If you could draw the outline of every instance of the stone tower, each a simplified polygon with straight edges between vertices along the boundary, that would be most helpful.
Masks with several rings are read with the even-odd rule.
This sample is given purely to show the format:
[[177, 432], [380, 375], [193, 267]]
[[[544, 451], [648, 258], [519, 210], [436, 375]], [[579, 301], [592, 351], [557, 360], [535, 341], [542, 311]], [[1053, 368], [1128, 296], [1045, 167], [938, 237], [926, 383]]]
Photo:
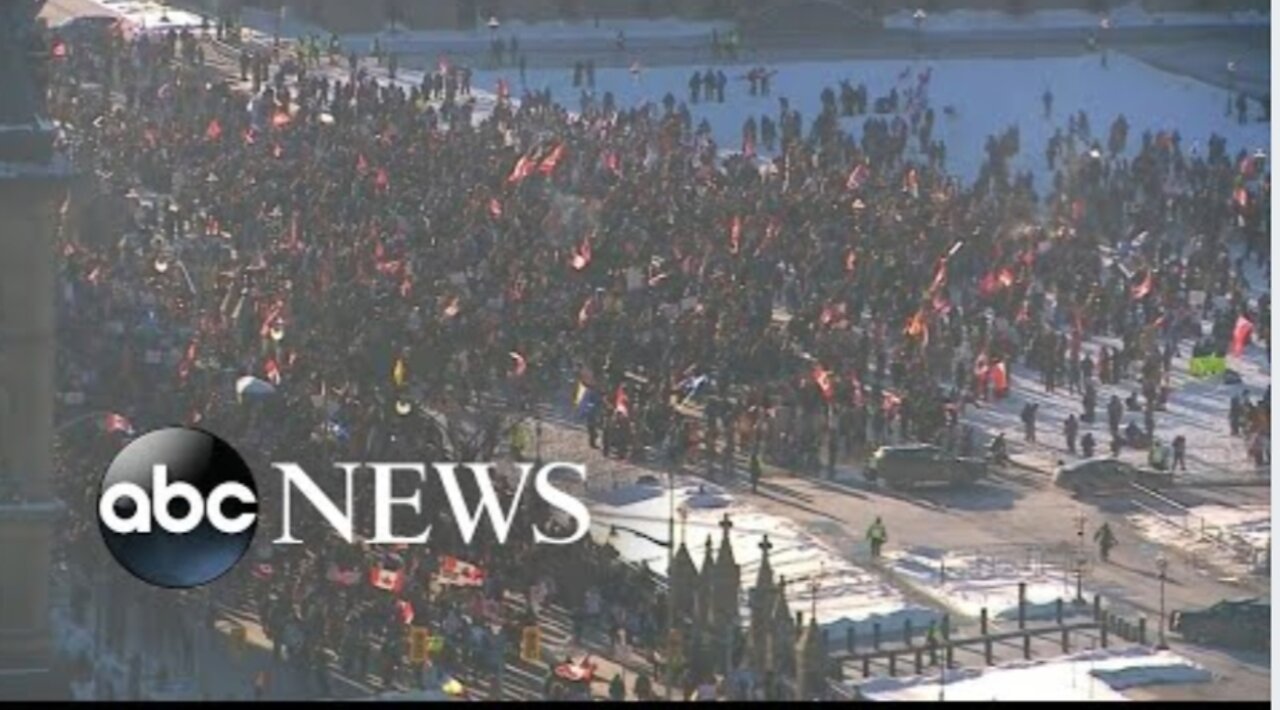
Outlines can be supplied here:
[[62, 509], [51, 486], [55, 347], [55, 239], [71, 173], [67, 162], [54, 151], [54, 128], [45, 115], [45, 63], [49, 53], [35, 19], [44, 0], [6, 0], [0, 4], [0, 570], [0, 691], [0, 698], [28, 700], [67, 697], [67, 686], [55, 672], [48, 613], [52, 528]]
[[673, 559], [670, 581], [676, 623], [678, 628], [683, 624], [685, 620], [693, 617], [695, 611], [698, 574], [686, 545], [682, 540]]
[[762, 555], [755, 586], [751, 591], [749, 637], [751, 667], [758, 672], [763, 672], [771, 668], [773, 663], [772, 645], [773, 633], [773, 620], [772, 616], [775, 593], [773, 574], [769, 559], [769, 552], [772, 546], [766, 534], [759, 545]]
[[734, 557], [729, 532], [733, 525], [727, 513], [720, 524], [722, 531], [722, 538], [715, 565], [715, 597], [716, 623], [723, 626], [736, 627], [739, 622], [740, 608], [741, 570]]
[[822, 643], [821, 633], [815, 616], [811, 615], [808, 624], [802, 632], [795, 646], [797, 700], [812, 700], [821, 699], [825, 693], [826, 682], [825, 675], [825, 653]]

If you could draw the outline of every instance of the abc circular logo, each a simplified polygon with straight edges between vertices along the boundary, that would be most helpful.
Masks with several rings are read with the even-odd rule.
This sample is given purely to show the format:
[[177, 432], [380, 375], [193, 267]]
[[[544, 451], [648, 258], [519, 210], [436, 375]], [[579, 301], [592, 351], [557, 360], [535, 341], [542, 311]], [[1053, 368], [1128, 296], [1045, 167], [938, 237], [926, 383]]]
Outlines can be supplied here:
[[103, 478], [98, 505], [99, 528], [109, 551], [124, 568], [141, 580], [162, 588], [192, 588], [211, 582], [230, 570], [249, 549], [256, 531], [258, 506], [256, 485], [249, 467], [229, 444], [206, 431], [175, 427], [153, 431], [132, 441], [117, 455]]

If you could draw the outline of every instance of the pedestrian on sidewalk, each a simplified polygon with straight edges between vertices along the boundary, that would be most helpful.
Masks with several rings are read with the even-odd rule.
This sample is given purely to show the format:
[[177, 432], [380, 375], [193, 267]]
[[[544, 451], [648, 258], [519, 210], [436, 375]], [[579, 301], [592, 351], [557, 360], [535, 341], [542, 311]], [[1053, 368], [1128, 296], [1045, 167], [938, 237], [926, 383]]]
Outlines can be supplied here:
[[881, 519], [878, 515], [872, 524], [868, 529], [866, 537], [870, 544], [872, 559], [879, 559], [883, 546], [887, 540], [887, 533]]
[[1110, 552], [1118, 543], [1108, 523], [1104, 522], [1102, 526], [1095, 532], [1094, 539], [1099, 545], [1100, 556], [1103, 562], [1108, 562]]

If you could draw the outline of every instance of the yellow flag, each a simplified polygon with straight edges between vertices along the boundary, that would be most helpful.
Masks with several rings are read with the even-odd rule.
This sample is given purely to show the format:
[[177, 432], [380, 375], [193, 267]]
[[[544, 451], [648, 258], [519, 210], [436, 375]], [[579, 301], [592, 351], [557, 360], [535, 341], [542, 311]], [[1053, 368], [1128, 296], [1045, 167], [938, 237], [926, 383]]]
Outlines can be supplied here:
[[407, 372], [405, 364], [402, 358], [397, 358], [397, 359], [393, 368], [393, 381], [396, 387], [403, 387], [407, 376]]

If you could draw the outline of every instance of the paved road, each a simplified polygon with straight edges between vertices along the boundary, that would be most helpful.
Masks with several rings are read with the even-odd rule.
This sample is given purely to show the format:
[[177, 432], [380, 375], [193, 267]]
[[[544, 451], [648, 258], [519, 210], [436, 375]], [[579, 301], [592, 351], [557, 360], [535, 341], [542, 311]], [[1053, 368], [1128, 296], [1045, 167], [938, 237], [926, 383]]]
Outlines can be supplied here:
[[[770, 513], [789, 517], [815, 536], [841, 549], [853, 551], [873, 517], [881, 516], [890, 534], [891, 547], [926, 546], [948, 550], [984, 550], [997, 555], [1021, 555], [1019, 546], [1071, 547], [1076, 541], [1076, 515], [1086, 515], [1087, 550], [1091, 559], [1085, 583], [1123, 612], [1146, 615], [1154, 637], [1159, 606], [1158, 576], [1153, 564], [1159, 548], [1142, 540], [1124, 518], [1133, 508], [1125, 501], [1075, 501], [1065, 492], [1050, 485], [1048, 473], [1017, 468], [966, 489], [894, 493], [866, 485], [851, 466], [841, 466], [834, 481], [794, 476], [780, 470], [770, 470], [757, 495], [751, 493], [743, 466], [726, 485], [736, 495]], [[1159, 696], [1174, 698], [1260, 699], [1270, 696], [1269, 658], [1246, 654], [1230, 654], [1172, 641], [1174, 648], [1214, 671], [1222, 678], [1208, 687], [1177, 686], [1158, 690]], [[1269, 594], [1269, 584], [1259, 580], [1246, 587], [1222, 581], [1200, 561], [1187, 559], [1178, 549], [1163, 550], [1171, 561], [1166, 596], [1167, 609], [1192, 608], [1251, 593]], [[585, 462], [594, 488], [629, 483], [652, 470], [604, 458], [586, 446], [585, 434], [570, 424], [544, 424], [544, 448], [549, 458]], [[1121, 542], [1108, 565], [1097, 561], [1091, 534], [1104, 520], [1110, 523]]]

